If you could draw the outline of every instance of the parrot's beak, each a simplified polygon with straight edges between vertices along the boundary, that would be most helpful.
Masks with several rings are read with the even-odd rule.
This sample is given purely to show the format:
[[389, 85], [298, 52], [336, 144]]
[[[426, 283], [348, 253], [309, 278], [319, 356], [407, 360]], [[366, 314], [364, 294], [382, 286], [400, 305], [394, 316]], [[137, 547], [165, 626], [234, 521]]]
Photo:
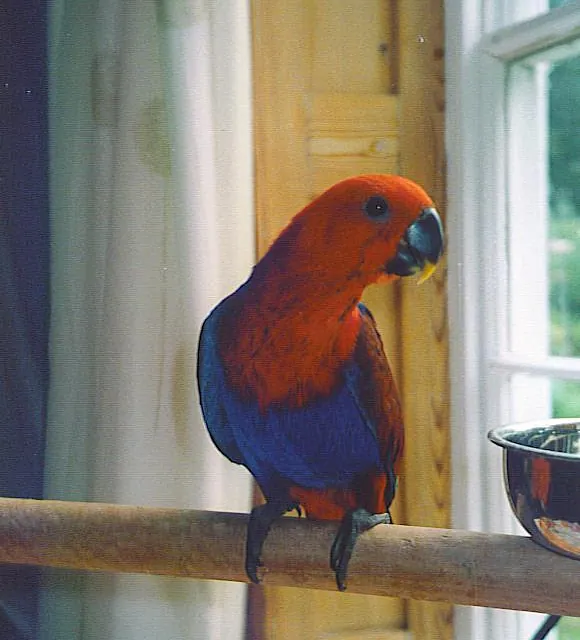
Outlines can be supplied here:
[[388, 274], [407, 276], [420, 273], [419, 283], [423, 282], [429, 278], [435, 270], [437, 264], [443, 252], [444, 240], [442, 224], [438, 213], [433, 207], [424, 208], [419, 217], [408, 227], [399, 243], [395, 257], [388, 262], [385, 269]]

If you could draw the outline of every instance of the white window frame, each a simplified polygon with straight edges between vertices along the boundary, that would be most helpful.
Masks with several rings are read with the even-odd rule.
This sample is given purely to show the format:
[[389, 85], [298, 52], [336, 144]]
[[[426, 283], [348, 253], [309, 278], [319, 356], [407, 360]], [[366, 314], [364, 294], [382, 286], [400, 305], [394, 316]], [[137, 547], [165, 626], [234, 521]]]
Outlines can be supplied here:
[[[515, 531], [506, 496], [498, 479], [501, 475], [501, 452], [486, 441], [485, 432], [497, 425], [501, 411], [497, 382], [510, 373], [522, 372], [580, 380], [580, 363], [577, 359], [548, 357], [547, 346], [540, 340], [535, 351], [522, 356], [507, 352], [505, 335], [506, 319], [501, 313], [510, 285], [503, 282], [499, 274], [507, 272], [502, 247], [510, 244], [504, 217], [511, 199], [528, 197], [532, 203], [544, 203], [545, 180], [540, 176], [527, 176], [531, 191], [524, 194], [507, 193], [506, 176], [518, 166], [507, 154], [514, 153], [514, 122], [509, 122], [508, 65], [513, 61], [580, 36], [580, 0], [546, 13], [548, 0], [447, 0], [445, 6], [447, 93], [446, 143], [448, 163], [448, 198], [447, 223], [448, 241], [452, 452], [452, 521], [454, 527], [482, 531]], [[496, 640], [500, 638], [529, 638], [539, 619], [528, 614], [470, 607], [457, 607], [455, 619], [455, 639], [460, 640]], [[529, 301], [530, 307], [537, 304], [537, 296], [547, 296], [545, 274], [527, 274], [530, 279], [537, 277], [539, 284]], [[510, 85], [517, 90], [533, 92], [534, 79], [522, 77]], [[528, 144], [542, 144], [537, 140], [528, 140]], [[544, 108], [541, 101], [536, 103], [538, 109]], [[519, 301], [525, 311], [526, 300]], [[546, 230], [537, 229], [538, 237]], [[544, 153], [541, 149], [526, 151]]]

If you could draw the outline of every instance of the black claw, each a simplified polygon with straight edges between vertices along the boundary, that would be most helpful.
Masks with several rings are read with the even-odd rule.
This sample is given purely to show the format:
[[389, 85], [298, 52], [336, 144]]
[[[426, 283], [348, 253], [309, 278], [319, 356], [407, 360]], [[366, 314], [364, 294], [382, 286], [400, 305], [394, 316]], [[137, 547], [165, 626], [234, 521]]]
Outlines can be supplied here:
[[263, 566], [261, 559], [262, 548], [269, 531], [273, 523], [286, 512], [300, 507], [295, 503], [286, 501], [274, 500], [268, 500], [265, 504], [255, 507], [251, 512], [247, 529], [246, 552], [245, 568], [249, 579], [255, 584], [259, 584], [258, 569]]
[[258, 569], [264, 565], [259, 558], [253, 558], [249, 560], [247, 556], [245, 566], [246, 572], [248, 576], [252, 583], [256, 584], [260, 584], [261, 580], [258, 576]]
[[354, 549], [356, 541], [361, 534], [379, 524], [391, 524], [391, 518], [389, 513], [379, 514], [371, 514], [367, 510], [360, 508], [349, 512], [345, 515], [341, 523], [331, 548], [330, 559], [330, 567], [335, 572], [337, 586], [339, 591], [344, 591], [346, 588], [346, 578], [348, 570], [348, 565]]

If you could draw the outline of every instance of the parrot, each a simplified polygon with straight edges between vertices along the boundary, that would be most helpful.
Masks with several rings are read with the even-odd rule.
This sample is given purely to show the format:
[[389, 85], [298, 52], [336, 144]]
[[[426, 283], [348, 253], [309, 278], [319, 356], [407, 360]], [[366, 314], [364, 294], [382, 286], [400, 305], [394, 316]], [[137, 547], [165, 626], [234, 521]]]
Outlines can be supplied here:
[[418, 274], [420, 282], [431, 275], [444, 251], [444, 233], [440, 217], [431, 198], [417, 183], [398, 175], [373, 174], [350, 177], [334, 184], [296, 214], [253, 268], [249, 278], [212, 310], [202, 324], [198, 345], [197, 376], [201, 409], [209, 435], [219, 451], [234, 463], [245, 466], [257, 482], [265, 501], [251, 510], [247, 526], [245, 569], [250, 582], [260, 583], [262, 548], [273, 523], [287, 512], [295, 511], [309, 519], [338, 521], [338, 528], [328, 556], [338, 590], [345, 590], [348, 567], [358, 536], [378, 524], [391, 524], [390, 510], [399, 477], [404, 438], [401, 402], [375, 320], [360, 298], [368, 285]]

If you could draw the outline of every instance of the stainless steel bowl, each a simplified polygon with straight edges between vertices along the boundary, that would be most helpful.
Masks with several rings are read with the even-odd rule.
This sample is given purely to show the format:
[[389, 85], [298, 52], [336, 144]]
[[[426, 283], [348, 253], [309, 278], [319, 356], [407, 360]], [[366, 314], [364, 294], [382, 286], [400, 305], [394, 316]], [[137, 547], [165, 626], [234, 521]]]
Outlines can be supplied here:
[[508, 425], [490, 431], [488, 436], [491, 441], [503, 448], [504, 472], [504, 481], [514, 514], [536, 542], [556, 552], [580, 560], [580, 418], [566, 420], [549, 420]]

